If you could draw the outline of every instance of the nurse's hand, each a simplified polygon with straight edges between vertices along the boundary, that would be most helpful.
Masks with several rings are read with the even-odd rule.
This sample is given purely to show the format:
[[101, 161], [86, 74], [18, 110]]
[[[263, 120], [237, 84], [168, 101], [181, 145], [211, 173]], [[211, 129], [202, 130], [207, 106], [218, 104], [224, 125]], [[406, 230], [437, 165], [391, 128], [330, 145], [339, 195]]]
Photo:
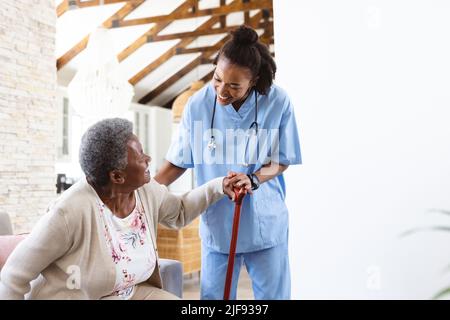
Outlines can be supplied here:
[[235, 197], [234, 188], [244, 188], [248, 191], [246, 192], [252, 194], [251, 186], [251, 182], [247, 175], [243, 173], [239, 173], [230, 171], [223, 181], [223, 190], [226, 195], [233, 201], [235, 201]]

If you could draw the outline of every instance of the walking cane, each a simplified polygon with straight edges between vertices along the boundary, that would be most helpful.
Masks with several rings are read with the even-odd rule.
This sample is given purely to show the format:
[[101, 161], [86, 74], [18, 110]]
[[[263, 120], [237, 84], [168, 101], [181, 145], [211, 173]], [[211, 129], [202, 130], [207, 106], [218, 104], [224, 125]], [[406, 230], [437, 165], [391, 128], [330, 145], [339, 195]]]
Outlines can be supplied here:
[[224, 296], [223, 300], [229, 300], [230, 290], [231, 285], [234, 266], [234, 261], [236, 249], [236, 245], [238, 236], [239, 224], [242, 201], [246, 194], [246, 189], [244, 188], [239, 189], [235, 188], [234, 190], [235, 196], [235, 208], [233, 221], [232, 232], [232, 236], [230, 244], [230, 248], [229, 253], [227, 270], [225, 283]]

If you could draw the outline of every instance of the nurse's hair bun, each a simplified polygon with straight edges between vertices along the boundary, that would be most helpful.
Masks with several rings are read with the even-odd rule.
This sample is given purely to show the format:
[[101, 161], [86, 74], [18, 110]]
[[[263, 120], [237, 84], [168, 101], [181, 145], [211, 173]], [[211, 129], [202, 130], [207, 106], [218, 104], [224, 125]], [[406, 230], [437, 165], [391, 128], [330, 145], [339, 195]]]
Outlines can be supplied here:
[[244, 45], [253, 45], [257, 43], [259, 38], [257, 32], [251, 28], [245, 25], [242, 25], [234, 31], [232, 33], [233, 38], [232, 41], [237, 44]]

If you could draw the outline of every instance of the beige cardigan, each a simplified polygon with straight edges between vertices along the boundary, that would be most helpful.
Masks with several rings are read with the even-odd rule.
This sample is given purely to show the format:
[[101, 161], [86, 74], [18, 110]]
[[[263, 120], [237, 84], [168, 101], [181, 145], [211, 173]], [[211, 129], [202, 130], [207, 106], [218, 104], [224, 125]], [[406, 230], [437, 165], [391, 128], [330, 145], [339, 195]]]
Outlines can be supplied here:
[[[0, 299], [99, 299], [112, 293], [115, 282], [115, 266], [107, 246], [96, 204], [97, 197], [95, 191], [83, 178], [63, 194], [40, 220], [28, 237], [20, 243], [8, 259], [0, 274]], [[156, 233], [158, 222], [170, 228], [179, 228], [188, 224], [209, 206], [223, 197], [222, 178], [217, 178], [180, 196], [169, 193], [167, 188], [153, 180], [137, 190], [143, 205], [156, 253]], [[147, 281], [150, 285], [162, 288], [161, 278], [157, 261], [153, 274]]]

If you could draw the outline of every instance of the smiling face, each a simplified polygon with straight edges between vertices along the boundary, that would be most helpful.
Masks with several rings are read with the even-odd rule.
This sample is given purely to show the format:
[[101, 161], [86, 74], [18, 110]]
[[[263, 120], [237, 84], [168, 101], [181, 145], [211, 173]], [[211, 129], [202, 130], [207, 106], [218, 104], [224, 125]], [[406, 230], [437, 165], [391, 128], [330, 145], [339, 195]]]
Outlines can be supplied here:
[[243, 102], [249, 93], [254, 84], [253, 78], [250, 69], [232, 63], [225, 57], [221, 56], [217, 63], [213, 78], [213, 85], [217, 95], [217, 102], [222, 105], [225, 105]]
[[149, 182], [151, 178], [149, 170], [149, 164], [151, 161], [151, 157], [147, 155], [143, 152], [142, 146], [137, 137], [138, 136], [133, 135], [131, 139], [127, 143], [128, 163], [126, 167], [123, 171], [125, 175], [124, 176], [124, 184], [133, 189], [136, 189]]

